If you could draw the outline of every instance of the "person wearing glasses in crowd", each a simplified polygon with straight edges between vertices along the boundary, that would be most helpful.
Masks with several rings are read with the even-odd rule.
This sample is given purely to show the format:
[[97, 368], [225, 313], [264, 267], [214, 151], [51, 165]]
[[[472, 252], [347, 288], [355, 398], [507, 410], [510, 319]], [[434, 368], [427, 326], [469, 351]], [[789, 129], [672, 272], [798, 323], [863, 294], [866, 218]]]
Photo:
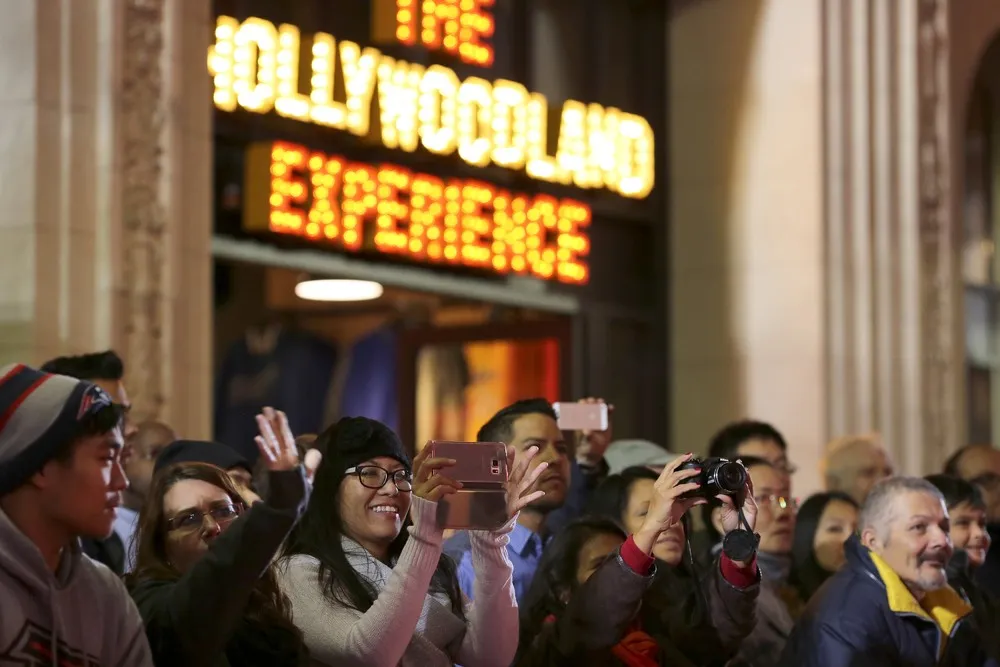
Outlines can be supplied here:
[[[944, 473], [973, 483], [980, 489], [986, 509], [987, 529], [993, 544], [1000, 542], [1000, 451], [988, 445], [970, 445], [955, 452], [945, 464]], [[1000, 549], [994, 548], [987, 553], [985, 562], [976, 570], [976, 580], [978, 585], [995, 597], [1000, 598]]]
[[[740, 459], [746, 467], [753, 482], [754, 495], [758, 509], [756, 531], [760, 537], [757, 561], [762, 577], [762, 584], [757, 603], [757, 621], [753, 630], [741, 643], [736, 657], [729, 663], [730, 667], [746, 666], [769, 667], [776, 665], [803, 605], [794, 587], [789, 583], [792, 563], [791, 551], [795, 527], [797, 503], [790, 495], [790, 477], [785, 471], [775, 468], [768, 460], [747, 456]], [[724, 531], [724, 506], [713, 500], [708, 506], [711, 510], [709, 516], [710, 529], [720, 540], [711, 552], [715, 555], [721, 553]]]
[[152, 667], [153, 661], [138, 612], [119, 578], [106, 567], [82, 555], [79, 538], [104, 539], [110, 534], [127, 480], [121, 465], [121, 411], [104, 391], [90, 382], [44, 373], [20, 364], [0, 368], [0, 500], [0, 665], [94, 665]]
[[280, 594], [271, 562], [308, 503], [309, 489], [285, 415], [267, 407], [257, 418], [259, 433], [257, 445], [270, 468], [270, 490], [267, 500], [249, 506], [228, 474], [217, 466], [199, 462], [180, 462], [158, 471], [140, 516], [136, 568], [126, 581], [143, 618], [157, 667], [298, 667], [309, 663], [301, 635], [290, 620], [287, 600]]
[[438, 503], [461, 487], [447, 475], [454, 460], [430, 457], [427, 447], [411, 462], [396, 433], [378, 421], [356, 417], [342, 419], [319, 436], [316, 444], [323, 455], [314, 478], [314, 496], [301, 522], [291, 536], [279, 567], [280, 585], [292, 603], [293, 621], [302, 629], [313, 663], [338, 667], [443, 667], [457, 664], [479, 667], [508, 667], [515, 655], [518, 639], [517, 607], [512, 586], [512, 565], [506, 554], [506, 544], [519, 511], [544, 492], [527, 490], [547, 468], [543, 463], [528, 473], [528, 464], [538, 449], [529, 452], [514, 466], [514, 451], [508, 447], [508, 523], [496, 531], [471, 531], [472, 553], [477, 572], [475, 601], [468, 605], [459, 588], [454, 560], [442, 553], [443, 530], [437, 521]]

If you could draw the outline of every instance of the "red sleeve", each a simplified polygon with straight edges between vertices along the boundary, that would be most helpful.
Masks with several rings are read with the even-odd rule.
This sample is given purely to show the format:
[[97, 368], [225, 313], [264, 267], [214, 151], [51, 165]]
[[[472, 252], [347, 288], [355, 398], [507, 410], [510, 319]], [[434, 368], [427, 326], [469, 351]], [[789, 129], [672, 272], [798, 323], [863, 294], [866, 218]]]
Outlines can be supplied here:
[[725, 580], [736, 588], [745, 588], [757, 582], [757, 571], [756, 554], [745, 567], [741, 567], [735, 564], [728, 556], [723, 553], [720, 558], [720, 565], [722, 574]]
[[632, 536], [630, 535], [622, 546], [620, 551], [622, 559], [628, 567], [636, 573], [645, 576], [650, 574], [653, 568], [655, 562], [655, 558], [642, 552], [636, 545]]

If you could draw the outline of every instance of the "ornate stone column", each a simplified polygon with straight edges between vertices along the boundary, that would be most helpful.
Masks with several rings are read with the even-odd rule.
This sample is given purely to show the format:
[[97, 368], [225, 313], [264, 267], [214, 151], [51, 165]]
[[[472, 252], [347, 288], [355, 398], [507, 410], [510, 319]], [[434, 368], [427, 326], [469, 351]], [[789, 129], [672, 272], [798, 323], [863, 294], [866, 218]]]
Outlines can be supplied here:
[[212, 29], [210, 4], [156, 0], [0, 0], [0, 44], [9, 51], [0, 66], [0, 126], [7, 150], [0, 160], [0, 176], [5, 212], [0, 218], [0, 277], [6, 286], [0, 298], [0, 359], [37, 363], [56, 355], [114, 348], [123, 355], [138, 418], [164, 418], [189, 437], [208, 435], [210, 423], [211, 333], [211, 96], [204, 60]]

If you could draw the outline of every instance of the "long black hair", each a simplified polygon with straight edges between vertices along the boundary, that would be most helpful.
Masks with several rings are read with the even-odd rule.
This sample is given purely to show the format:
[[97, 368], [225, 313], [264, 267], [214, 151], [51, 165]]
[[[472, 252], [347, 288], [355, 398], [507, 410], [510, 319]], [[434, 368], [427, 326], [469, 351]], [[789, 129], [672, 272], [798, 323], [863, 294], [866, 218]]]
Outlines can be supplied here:
[[[343, 522], [339, 508], [340, 490], [347, 468], [337, 448], [338, 424], [334, 424], [318, 436], [315, 445], [323, 455], [313, 481], [313, 490], [308, 508], [287, 540], [282, 556], [307, 555], [319, 560], [318, 582], [327, 600], [365, 613], [374, 603], [378, 593], [370, 582], [359, 575], [349, 561], [342, 545], [341, 537], [345, 535]], [[455, 560], [443, 553], [431, 581], [431, 590], [442, 592], [448, 596], [454, 613], [464, 620], [462, 596], [459, 586]], [[411, 520], [407, 517], [399, 534], [390, 545], [388, 552], [390, 563], [398, 557], [408, 540]]]
[[790, 575], [790, 582], [797, 590], [802, 601], [806, 603], [819, 588], [833, 573], [822, 567], [816, 559], [813, 545], [816, 532], [824, 511], [831, 502], [838, 501], [859, 509], [857, 502], [845, 493], [835, 491], [813, 494], [798, 509], [792, 547], [792, 571]]
[[580, 553], [585, 545], [594, 537], [601, 535], [611, 535], [626, 540], [626, 534], [618, 522], [602, 517], [583, 517], [570, 523], [552, 539], [543, 552], [530, 585], [525, 595], [520, 616], [519, 652], [528, 650], [549, 616], [559, 616], [578, 587], [577, 574]]

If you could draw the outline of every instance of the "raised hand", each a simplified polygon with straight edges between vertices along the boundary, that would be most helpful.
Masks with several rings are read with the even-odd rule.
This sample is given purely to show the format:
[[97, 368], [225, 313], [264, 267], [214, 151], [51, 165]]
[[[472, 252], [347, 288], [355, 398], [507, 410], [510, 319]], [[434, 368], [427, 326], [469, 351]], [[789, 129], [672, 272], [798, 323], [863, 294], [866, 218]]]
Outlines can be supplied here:
[[439, 472], [458, 463], [455, 459], [440, 457], [430, 457], [430, 447], [426, 447], [414, 458], [414, 477], [413, 494], [429, 501], [436, 502], [448, 495], [455, 493], [462, 487], [461, 483], [443, 475]]
[[717, 495], [716, 497], [722, 504], [720, 519], [724, 533], [728, 533], [741, 527], [739, 520], [738, 508], [736, 504], [737, 500], [742, 501], [743, 512], [751, 531], [755, 530], [756, 519], [758, 512], [758, 506], [753, 494], [753, 484], [748, 471], [747, 480], [744, 491], [741, 497], [736, 499], [728, 495]]
[[506, 448], [508, 477], [505, 487], [507, 494], [507, 518], [512, 518], [523, 508], [543, 496], [545, 492], [541, 490], [529, 492], [531, 488], [548, 467], [548, 462], [542, 462], [532, 470], [528, 471], [530, 461], [538, 454], [539, 448], [535, 446], [529, 447], [526, 451], [520, 462], [515, 465], [516, 455], [516, 449], [509, 444]]
[[277, 411], [270, 407], [265, 407], [261, 413], [256, 416], [256, 420], [260, 434], [255, 437], [255, 441], [266, 463], [268, 470], [275, 471], [291, 470], [297, 467], [300, 462], [294, 438], [288, 423], [285, 413]]
[[678, 470], [678, 467], [691, 458], [693, 454], [685, 454], [666, 465], [654, 484], [654, 491], [643, 524], [633, 537], [637, 546], [646, 554], [651, 553], [653, 546], [660, 535], [674, 527], [691, 507], [708, 503], [704, 498], [697, 497], [681, 498], [682, 495], [699, 488], [700, 484], [696, 482], [684, 482], [700, 473], [700, 469], [690, 469]]

